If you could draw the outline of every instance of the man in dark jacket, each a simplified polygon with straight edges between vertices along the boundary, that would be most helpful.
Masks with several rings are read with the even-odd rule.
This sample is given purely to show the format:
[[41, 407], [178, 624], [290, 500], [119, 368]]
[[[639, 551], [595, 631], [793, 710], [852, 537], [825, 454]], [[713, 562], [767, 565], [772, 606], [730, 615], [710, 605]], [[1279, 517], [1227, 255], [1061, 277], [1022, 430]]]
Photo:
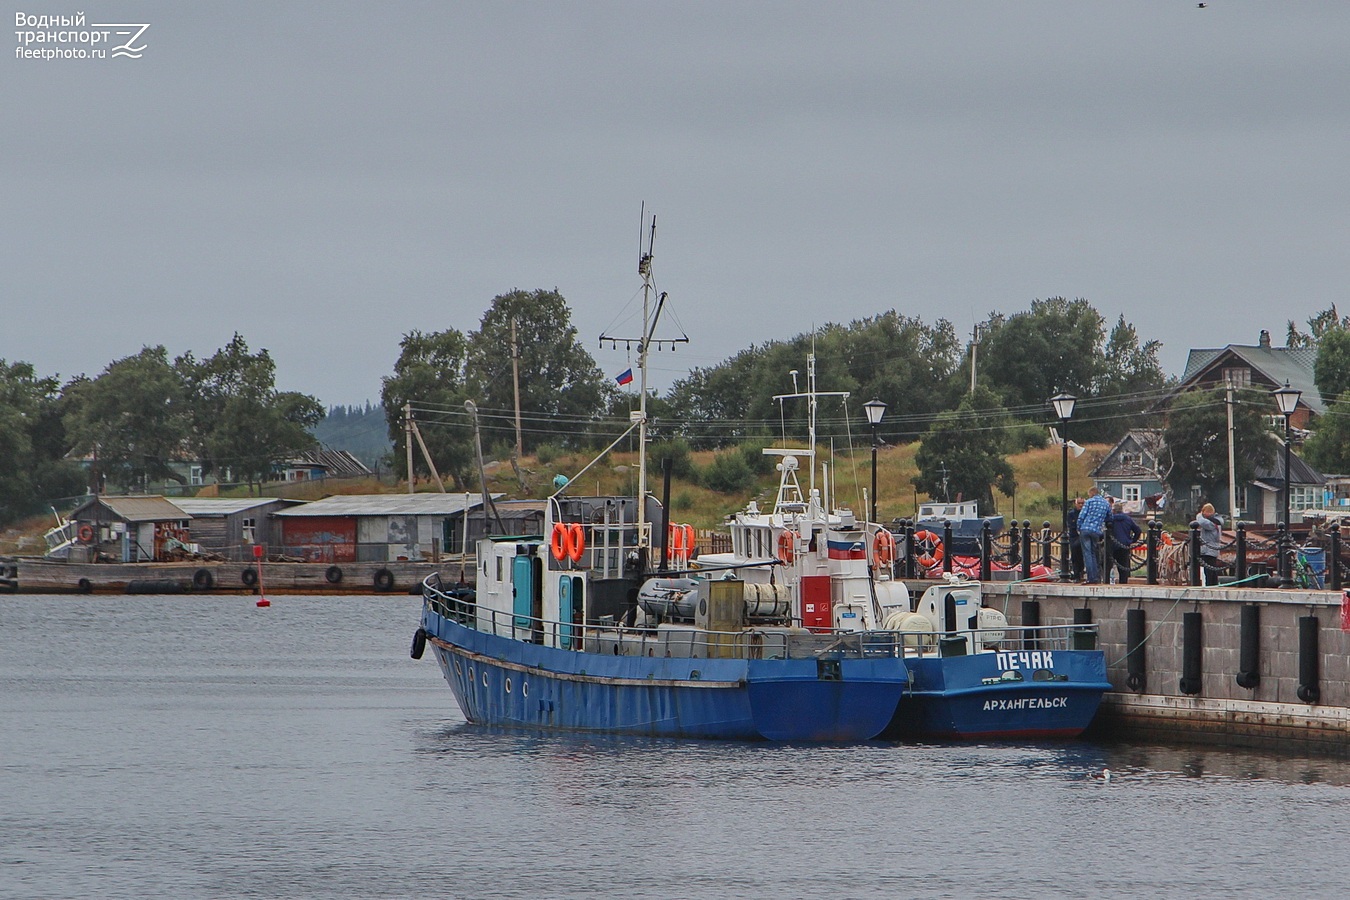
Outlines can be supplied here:
[[1073, 508], [1068, 517], [1068, 534], [1070, 549], [1071, 577], [1074, 582], [1082, 582], [1084, 575], [1084, 562], [1078, 527], [1078, 517], [1084, 504], [1084, 498], [1076, 497], [1073, 501]]
[[1122, 502], [1118, 501], [1114, 504], [1112, 514], [1108, 521], [1108, 527], [1112, 540], [1112, 553], [1117, 571], [1119, 584], [1127, 584], [1132, 566], [1132, 549], [1139, 539], [1142, 532], [1139, 526], [1132, 517], [1125, 513]]

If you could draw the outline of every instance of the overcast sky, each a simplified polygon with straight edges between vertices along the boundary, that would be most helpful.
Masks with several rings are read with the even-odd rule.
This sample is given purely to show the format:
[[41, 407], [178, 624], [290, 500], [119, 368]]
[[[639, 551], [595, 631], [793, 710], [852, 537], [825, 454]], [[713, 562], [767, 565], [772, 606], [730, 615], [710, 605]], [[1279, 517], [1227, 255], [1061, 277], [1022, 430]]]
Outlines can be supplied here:
[[1189, 348], [1253, 342], [1265, 327], [1281, 345], [1287, 326], [1345, 299], [1350, 257], [1350, 3], [1163, 2], [757, 3], [101, 3], [71, 4], [15, 2], [7, 16], [83, 12], [88, 23], [148, 23], [140, 58], [15, 59], [25, 38], [13, 35], [3, 74], [0, 358], [31, 361], [42, 375], [92, 374], [150, 344], [207, 356], [238, 332], [278, 362], [278, 386], [337, 404], [376, 399], [408, 330], [475, 329], [493, 296], [512, 289], [557, 288], [569, 302], [582, 342], [611, 377], [629, 365], [623, 351], [600, 350], [600, 332], [634, 333], [639, 205], [658, 214], [655, 272], [691, 345], [654, 358], [659, 387], [749, 346], [892, 309], [930, 322], [945, 317], [964, 335], [993, 309], [1012, 314], [1047, 296], [1086, 297], [1112, 325], [1122, 313], [1146, 339], [1161, 339], [1164, 370], [1179, 374]]

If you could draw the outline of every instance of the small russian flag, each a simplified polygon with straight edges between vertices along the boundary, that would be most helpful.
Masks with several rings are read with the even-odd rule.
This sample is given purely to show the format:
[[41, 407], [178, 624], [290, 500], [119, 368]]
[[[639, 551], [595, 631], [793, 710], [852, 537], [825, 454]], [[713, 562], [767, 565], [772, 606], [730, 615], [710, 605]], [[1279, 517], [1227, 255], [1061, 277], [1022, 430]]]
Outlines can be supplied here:
[[863, 541], [845, 541], [827, 540], [828, 558], [836, 560], [865, 559], [867, 554]]
[[633, 373], [631, 367], [616, 377], [617, 384], [621, 386], [629, 384], [633, 381]]

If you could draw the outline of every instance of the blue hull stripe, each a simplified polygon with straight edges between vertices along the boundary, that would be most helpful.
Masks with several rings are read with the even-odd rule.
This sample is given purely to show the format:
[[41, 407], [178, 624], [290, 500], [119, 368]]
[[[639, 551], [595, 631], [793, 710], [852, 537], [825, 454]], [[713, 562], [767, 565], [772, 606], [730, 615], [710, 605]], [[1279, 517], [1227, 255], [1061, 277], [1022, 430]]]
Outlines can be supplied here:
[[427, 611], [422, 618], [428, 641], [466, 719], [483, 725], [610, 732], [659, 736], [796, 741], [859, 741], [874, 738], [890, 722], [909, 680], [905, 664], [899, 657], [841, 660], [839, 681], [821, 677], [815, 658], [755, 660], [612, 656], [551, 648], [476, 631]]

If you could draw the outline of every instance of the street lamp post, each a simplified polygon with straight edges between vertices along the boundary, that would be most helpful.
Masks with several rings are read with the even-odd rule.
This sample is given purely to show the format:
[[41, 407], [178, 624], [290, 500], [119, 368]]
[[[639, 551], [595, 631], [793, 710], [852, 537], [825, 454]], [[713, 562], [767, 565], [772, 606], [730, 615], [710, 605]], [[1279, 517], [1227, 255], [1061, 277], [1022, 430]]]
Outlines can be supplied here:
[[[1287, 380], [1283, 388], [1272, 391], [1280, 412], [1284, 418], [1284, 472], [1283, 513], [1284, 531], [1286, 543], [1290, 540], [1291, 530], [1291, 482], [1290, 448], [1291, 438], [1291, 417], [1296, 408], [1301, 396], [1301, 391], [1291, 388]], [[1279, 547], [1279, 573], [1282, 584], [1288, 585], [1290, 581], [1290, 563], [1287, 547]]]
[[1070, 576], [1070, 567], [1071, 549], [1068, 545], [1069, 515], [1067, 482], [1068, 458], [1068, 423], [1073, 413], [1077, 398], [1073, 395], [1066, 392], [1062, 392], [1049, 399], [1059, 420], [1061, 429], [1060, 436], [1062, 455], [1062, 470], [1061, 474], [1062, 496], [1061, 561], [1060, 570], [1061, 580], [1067, 580]]
[[874, 523], [877, 521], [877, 460], [878, 442], [877, 429], [887, 408], [887, 404], [877, 399], [866, 402], [863, 407], [870, 427], [872, 440], [871, 455], [872, 472], [871, 477], [871, 512], [870, 521]]

